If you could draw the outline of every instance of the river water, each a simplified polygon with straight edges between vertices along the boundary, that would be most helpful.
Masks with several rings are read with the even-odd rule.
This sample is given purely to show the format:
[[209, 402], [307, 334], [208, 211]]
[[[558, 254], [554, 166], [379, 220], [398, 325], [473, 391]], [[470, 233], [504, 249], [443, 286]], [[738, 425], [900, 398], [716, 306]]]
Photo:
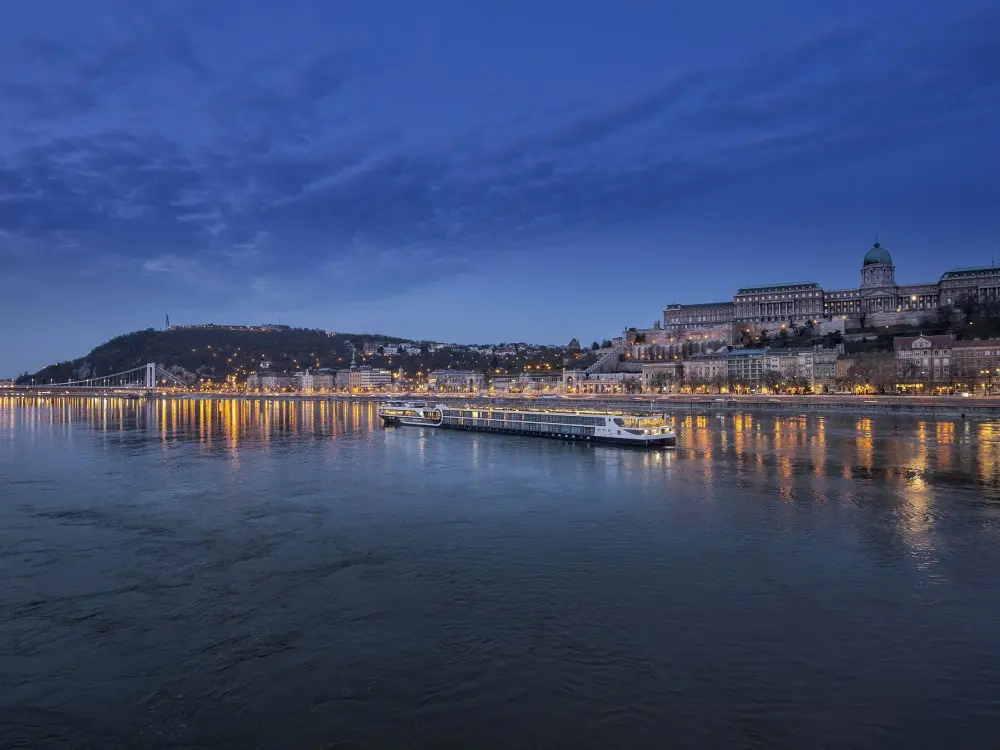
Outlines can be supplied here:
[[0, 747], [497, 748], [986, 748], [1000, 744], [1000, 424], [959, 420], [676, 414], [679, 449], [644, 452], [523, 437], [380, 427], [370, 404], [164, 400], [152, 404], [100, 399], [5, 399], [0, 408]]

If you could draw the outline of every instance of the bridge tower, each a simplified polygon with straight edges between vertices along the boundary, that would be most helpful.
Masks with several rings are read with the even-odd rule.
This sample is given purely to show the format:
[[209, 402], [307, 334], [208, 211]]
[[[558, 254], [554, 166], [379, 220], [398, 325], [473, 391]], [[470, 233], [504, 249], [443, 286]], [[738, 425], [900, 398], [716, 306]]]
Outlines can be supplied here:
[[157, 384], [156, 381], [156, 367], [155, 363], [148, 363], [145, 365], [144, 382], [144, 387], [151, 390], [155, 389]]

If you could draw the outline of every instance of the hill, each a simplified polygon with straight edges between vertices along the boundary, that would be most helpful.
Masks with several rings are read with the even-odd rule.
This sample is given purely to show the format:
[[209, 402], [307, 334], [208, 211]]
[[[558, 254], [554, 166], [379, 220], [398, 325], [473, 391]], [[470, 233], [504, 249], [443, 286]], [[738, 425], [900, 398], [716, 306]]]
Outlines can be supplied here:
[[[526, 369], [558, 371], [564, 364], [565, 347], [517, 345], [517, 353], [505, 356], [490, 351], [488, 347], [445, 346], [438, 348], [426, 342], [413, 342], [405, 339], [369, 334], [332, 333], [316, 329], [244, 330], [219, 327], [215, 328], [178, 328], [163, 330], [149, 329], [121, 335], [95, 348], [84, 357], [51, 365], [35, 373], [26, 373], [17, 380], [22, 383], [63, 382], [112, 374], [153, 362], [191, 381], [201, 378], [219, 382], [233, 376], [241, 382], [265, 360], [273, 371], [294, 371], [309, 368], [341, 369], [350, 365], [352, 344], [358, 348], [357, 363], [396, 369], [402, 367], [407, 375], [443, 368], [520, 372]], [[368, 340], [390, 343], [409, 343], [421, 346], [421, 353], [410, 355], [362, 355], [362, 343]]]

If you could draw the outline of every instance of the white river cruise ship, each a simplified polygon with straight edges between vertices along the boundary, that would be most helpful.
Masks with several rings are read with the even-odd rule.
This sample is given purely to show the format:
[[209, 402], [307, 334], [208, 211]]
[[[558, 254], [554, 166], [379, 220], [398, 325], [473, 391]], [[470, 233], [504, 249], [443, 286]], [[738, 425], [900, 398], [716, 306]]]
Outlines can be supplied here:
[[394, 401], [380, 403], [376, 411], [386, 425], [406, 425], [539, 436], [644, 447], [675, 446], [676, 437], [663, 414], [632, 414], [621, 412], [535, 408], [521, 408], [512, 406], [447, 404], [422, 401]]

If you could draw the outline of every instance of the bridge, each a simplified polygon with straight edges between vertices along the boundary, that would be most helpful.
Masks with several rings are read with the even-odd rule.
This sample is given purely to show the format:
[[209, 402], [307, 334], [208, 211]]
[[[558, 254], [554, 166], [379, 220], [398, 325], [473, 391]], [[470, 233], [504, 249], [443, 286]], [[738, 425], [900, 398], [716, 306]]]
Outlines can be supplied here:
[[118, 392], [155, 392], [161, 390], [174, 390], [180, 388], [187, 388], [189, 384], [155, 363], [148, 363], [117, 373], [85, 379], [67, 381], [59, 383], [20, 384], [13, 390], [30, 391], [93, 392], [111, 391]]

